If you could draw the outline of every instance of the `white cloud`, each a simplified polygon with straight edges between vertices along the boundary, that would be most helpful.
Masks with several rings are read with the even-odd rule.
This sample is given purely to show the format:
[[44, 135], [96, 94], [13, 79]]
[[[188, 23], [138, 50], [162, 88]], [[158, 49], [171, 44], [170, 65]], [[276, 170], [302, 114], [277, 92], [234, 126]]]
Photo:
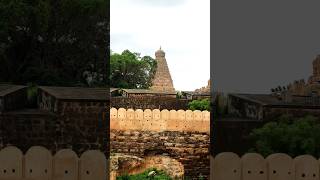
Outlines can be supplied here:
[[133, 0], [111, 0], [111, 49], [116, 52], [120, 52], [126, 49], [142, 53], [140, 55], [149, 55], [154, 57], [154, 52], [161, 46], [166, 53], [166, 57], [176, 90], [193, 90], [206, 85], [207, 81], [210, 77], [210, 0], [180, 0], [175, 3], [169, 4], [173, 1], [165, 0], [152, 0], [152, 2], [158, 2], [151, 5], [148, 0], [131, 1]]

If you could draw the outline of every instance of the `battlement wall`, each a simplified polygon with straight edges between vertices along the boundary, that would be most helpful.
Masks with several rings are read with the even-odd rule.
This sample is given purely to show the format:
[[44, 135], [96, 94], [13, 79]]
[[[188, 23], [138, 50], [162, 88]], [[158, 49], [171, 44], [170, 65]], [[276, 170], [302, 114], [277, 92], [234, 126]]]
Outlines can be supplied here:
[[196, 110], [197, 111], [185, 110], [166, 110], [152, 109], [154, 110], [148, 109], [143, 110], [141, 109], [136, 109], [138, 110], [119, 108], [120, 109], [112, 108], [110, 110], [110, 126], [111, 130], [130, 130], [153, 131], [157, 132], [166, 131], [180, 131], [208, 133], [209, 135], [210, 129], [210, 112], [206, 111], [202, 111]]
[[198, 178], [201, 173], [205, 178], [209, 176], [209, 171], [210, 161], [209, 157], [210, 131], [210, 112], [206, 111], [176, 110], [144, 109], [146, 110], [138, 109], [134, 110], [132, 109], [118, 108], [120, 109], [112, 108], [110, 110], [110, 153], [122, 153], [128, 155], [136, 156], [142, 158], [148, 158], [149, 156], [166, 154], [178, 161], [184, 166], [185, 175], [192, 178]]

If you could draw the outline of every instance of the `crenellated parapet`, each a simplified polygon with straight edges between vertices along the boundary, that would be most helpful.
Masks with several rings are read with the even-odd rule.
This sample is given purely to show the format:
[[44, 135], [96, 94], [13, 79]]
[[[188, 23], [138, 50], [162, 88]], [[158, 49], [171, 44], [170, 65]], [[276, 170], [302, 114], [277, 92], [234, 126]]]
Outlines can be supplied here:
[[210, 133], [210, 112], [206, 111], [201, 111], [197, 110], [193, 111], [189, 110], [169, 110], [171, 111], [165, 109], [160, 111], [159, 109], [144, 109], [146, 110], [138, 109], [137, 110], [120, 108], [118, 109], [112, 107], [110, 110], [110, 126], [111, 130], [132, 130], [153, 131], [157, 132], [166, 131], [176, 131], [197, 132]]

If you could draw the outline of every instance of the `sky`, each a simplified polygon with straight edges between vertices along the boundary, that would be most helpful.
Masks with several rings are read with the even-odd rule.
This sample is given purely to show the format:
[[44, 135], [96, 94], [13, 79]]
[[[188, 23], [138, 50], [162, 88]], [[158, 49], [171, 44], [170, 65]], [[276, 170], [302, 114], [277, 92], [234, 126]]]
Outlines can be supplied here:
[[175, 89], [180, 90], [191, 91], [207, 85], [207, 82], [210, 78], [210, 0], [111, 0], [110, 32], [111, 40], [110, 45], [113, 52], [121, 53], [122, 51], [127, 49], [131, 51], [141, 53], [141, 57], [147, 55], [155, 58], [154, 52], [161, 47], [165, 52], [167, 61]]
[[320, 0], [307, 0], [309, 1], [296, 0], [214, 0], [212, 6], [213, 17], [212, 32], [212, 60], [213, 86], [215, 90], [227, 92], [246, 93], [270, 93], [270, 89], [279, 85], [284, 86], [295, 80], [303, 79], [307, 80], [312, 73], [312, 62], [320, 52], [320, 25], [319, 21], [320, 13], [319, 9], [320, 5]]

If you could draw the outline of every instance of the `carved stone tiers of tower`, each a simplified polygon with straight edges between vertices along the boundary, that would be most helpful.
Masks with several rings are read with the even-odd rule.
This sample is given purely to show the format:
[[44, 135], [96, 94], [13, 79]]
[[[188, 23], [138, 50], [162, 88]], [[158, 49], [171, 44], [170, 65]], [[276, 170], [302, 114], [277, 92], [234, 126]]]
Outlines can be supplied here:
[[157, 51], [155, 53], [157, 64], [157, 68], [154, 79], [153, 78], [152, 86], [149, 88], [152, 90], [168, 92], [173, 92], [175, 91], [170, 73], [165, 57], [165, 53], [161, 48]]
[[313, 75], [310, 77], [309, 82], [311, 84], [319, 84], [320, 80], [320, 55], [318, 55], [313, 62]]

